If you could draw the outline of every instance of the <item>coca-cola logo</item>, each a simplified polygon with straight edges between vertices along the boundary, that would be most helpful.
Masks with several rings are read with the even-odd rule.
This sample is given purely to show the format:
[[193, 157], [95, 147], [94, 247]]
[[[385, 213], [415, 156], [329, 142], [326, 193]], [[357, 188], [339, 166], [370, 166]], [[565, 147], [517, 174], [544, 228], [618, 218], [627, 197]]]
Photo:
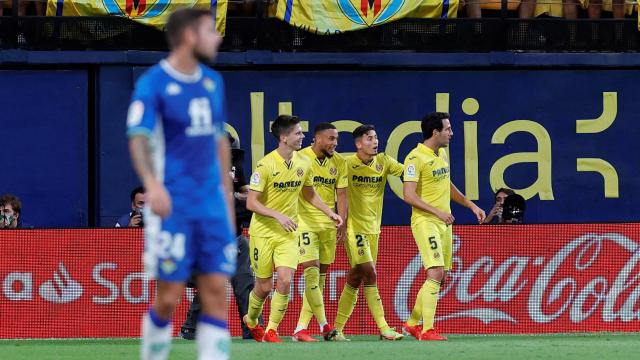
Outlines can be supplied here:
[[[500, 321], [516, 324], [526, 321], [541, 324], [551, 323], [563, 316], [576, 325], [597, 315], [599, 321], [608, 322], [619, 320], [626, 322], [640, 319], [638, 299], [640, 295], [640, 247], [635, 241], [622, 234], [611, 233], [586, 233], [571, 240], [554, 253], [549, 253], [538, 247], [521, 244], [524, 249], [532, 249], [498, 260], [499, 256], [484, 254], [476, 249], [482, 255], [464, 260], [459, 254], [464, 243], [454, 236], [454, 270], [450, 273], [440, 294], [441, 298], [447, 298], [455, 304], [456, 311], [445, 313], [440, 312], [436, 320], [441, 321], [464, 318], [478, 319], [485, 325]], [[420, 256], [416, 255], [407, 264], [396, 286], [394, 294], [394, 309], [398, 317], [404, 321], [409, 317], [414, 298], [411, 294], [411, 289], [423, 285], [416, 279], [424, 273]], [[525, 308], [526, 316], [522, 316]]]

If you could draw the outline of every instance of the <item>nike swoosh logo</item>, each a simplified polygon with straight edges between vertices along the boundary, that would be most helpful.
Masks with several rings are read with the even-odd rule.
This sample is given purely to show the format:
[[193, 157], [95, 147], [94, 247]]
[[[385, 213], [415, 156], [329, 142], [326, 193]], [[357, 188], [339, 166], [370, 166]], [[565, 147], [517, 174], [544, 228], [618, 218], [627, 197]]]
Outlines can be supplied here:
[[278, 175], [280, 172], [276, 172], [271, 175], [274, 176], [274, 177]]
[[409, 160], [413, 160], [417, 157], [415, 156], [413, 156], [409, 158]]
[[318, 288], [318, 286], [315, 286], [310, 289], [313, 290], [314, 290]]
[[359, 167], [359, 165], [356, 165], [352, 166], [353, 169], [355, 169]]

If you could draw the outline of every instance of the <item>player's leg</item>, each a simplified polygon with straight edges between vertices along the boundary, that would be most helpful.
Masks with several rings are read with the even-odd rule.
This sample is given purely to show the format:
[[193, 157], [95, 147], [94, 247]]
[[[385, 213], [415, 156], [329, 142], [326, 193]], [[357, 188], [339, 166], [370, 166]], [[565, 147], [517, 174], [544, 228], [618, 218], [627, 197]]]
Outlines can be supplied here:
[[197, 242], [198, 257], [196, 263], [196, 269], [198, 273], [198, 285], [202, 306], [202, 310], [198, 320], [196, 335], [199, 360], [221, 360], [228, 359], [230, 355], [230, 336], [228, 330], [227, 320], [228, 308], [226, 296], [226, 284], [231, 276], [235, 274], [237, 258], [237, 244], [231, 230], [227, 225], [227, 219], [198, 221], [195, 225], [194, 238]]
[[309, 335], [307, 328], [311, 319], [315, 314], [318, 321], [326, 322], [326, 318], [321, 293], [319, 287], [319, 232], [300, 230], [298, 233], [299, 263], [303, 270], [303, 274], [305, 281], [305, 290], [303, 296], [303, 304], [300, 313], [298, 322], [292, 338], [294, 341], [309, 342], [318, 341]]
[[148, 313], [144, 315], [142, 327], [141, 356], [142, 360], [163, 360], [167, 358], [170, 351], [172, 330], [171, 319], [176, 306], [183, 294], [186, 281], [190, 276], [194, 259], [191, 249], [192, 241], [191, 230], [186, 223], [178, 221], [174, 216], [164, 221], [156, 216], [147, 214], [146, 218], [145, 239], [145, 266], [151, 276], [157, 278], [157, 294], [153, 304]]
[[420, 340], [446, 340], [446, 338], [442, 337], [434, 327], [434, 322], [440, 288], [442, 282], [444, 278], [444, 258], [442, 241], [446, 232], [446, 225], [438, 223], [431, 223], [427, 222], [420, 225], [414, 233], [414, 237], [418, 246], [423, 262], [424, 267], [427, 271], [427, 278], [421, 289], [422, 295], [419, 300], [422, 307], [423, 328], [420, 336]]
[[[335, 260], [337, 232], [336, 228], [320, 232], [319, 260], [320, 264], [320, 269], [319, 289], [321, 293], [323, 297], [327, 273], [329, 267]], [[338, 338], [338, 332], [329, 324], [325, 325], [327, 326], [321, 327], [321, 331], [325, 340], [343, 340]]]
[[357, 265], [359, 255], [359, 249], [355, 235], [351, 233], [347, 233], [347, 239], [344, 245], [351, 267], [346, 277], [346, 281], [339, 299], [335, 323], [336, 330], [338, 331], [338, 338], [345, 340], [343, 333], [344, 328], [356, 305], [358, 296], [359, 288], [362, 281], [362, 276]]
[[273, 240], [275, 244], [273, 255], [273, 262], [275, 266], [277, 275], [276, 288], [272, 296], [269, 320], [263, 341], [268, 342], [281, 342], [277, 332], [278, 327], [284, 316], [288, 307], [289, 300], [290, 286], [294, 274], [298, 264], [298, 249], [297, 238], [294, 233], [281, 238]]
[[262, 313], [264, 303], [272, 288], [272, 282], [274, 262], [274, 239], [266, 238], [255, 236], [250, 236], [250, 252], [251, 264], [256, 278], [253, 290], [249, 293], [248, 310], [247, 315], [243, 316], [243, 321], [250, 330], [254, 339], [259, 342], [263, 341], [264, 332], [263, 328], [259, 325], [259, 318]]
[[358, 266], [363, 278], [365, 299], [366, 299], [370, 312], [376, 323], [381, 335], [380, 339], [387, 340], [399, 340], [405, 337], [390, 327], [386, 321], [385, 316], [384, 309], [377, 284], [377, 274], [375, 268], [375, 262], [377, 258], [379, 234], [360, 234], [364, 239], [360, 248], [363, 254], [358, 256]]

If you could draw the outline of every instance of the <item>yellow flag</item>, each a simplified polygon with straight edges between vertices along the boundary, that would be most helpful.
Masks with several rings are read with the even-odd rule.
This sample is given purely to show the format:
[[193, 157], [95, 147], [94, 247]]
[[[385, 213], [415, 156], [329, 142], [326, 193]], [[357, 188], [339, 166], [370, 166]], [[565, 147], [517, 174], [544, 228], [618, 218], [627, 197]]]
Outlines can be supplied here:
[[455, 18], [458, 7], [458, 0], [325, 0], [321, 1], [315, 0], [279, 0], [277, 6], [276, 17], [296, 27], [313, 33], [327, 35], [362, 29], [391, 22], [405, 17], [424, 18]]
[[129, 18], [138, 22], [155, 27], [161, 30], [165, 27], [167, 20], [171, 13], [178, 9], [183, 8], [211, 9], [215, 17], [217, 30], [220, 34], [224, 35], [226, 24], [226, 19], [228, 0], [111, 0], [48, 0], [46, 16], [116, 16]]

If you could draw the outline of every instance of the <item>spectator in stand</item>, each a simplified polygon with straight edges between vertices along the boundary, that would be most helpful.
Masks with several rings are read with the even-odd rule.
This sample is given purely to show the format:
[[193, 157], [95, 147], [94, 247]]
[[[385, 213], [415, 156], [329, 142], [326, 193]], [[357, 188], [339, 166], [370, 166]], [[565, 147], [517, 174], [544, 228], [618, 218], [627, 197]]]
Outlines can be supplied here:
[[12, 194], [4, 194], [0, 199], [0, 228], [5, 229], [13, 229], [22, 227], [21, 214], [22, 204], [19, 198]]
[[493, 207], [490, 211], [488, 215], [483, 222], [483, 224], [488, 224], [493, 222], [498, 223], [504, 223], [502, 216], [503, 210], [503, 205], [506, 197], [515, 193], [512, 189], [504, 188], [499, 188], [495, 193], [495, 202]]
[[116, 222], [115, 227], [144, 227], [142, 212], [145, 204], [145, 199], [144, 197], [145, 191], [143, 187], [139, 186], [132, 190], [130, 195], [131, 203], [131, 211], [126, 214], [122, 215]]

